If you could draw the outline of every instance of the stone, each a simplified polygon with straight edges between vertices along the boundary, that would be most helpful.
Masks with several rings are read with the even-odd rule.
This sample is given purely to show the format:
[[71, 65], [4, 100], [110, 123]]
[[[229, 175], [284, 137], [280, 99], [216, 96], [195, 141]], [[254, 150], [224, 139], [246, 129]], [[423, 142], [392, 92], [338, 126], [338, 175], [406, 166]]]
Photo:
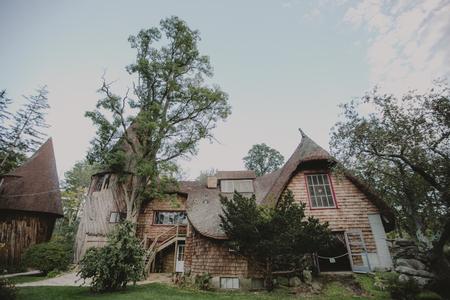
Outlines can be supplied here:
[[295, 276], [289, 279], [289, 286], [293, 287], [297, 287], [301, 285], [302, 282], [301, 281], [299, 277]]
[[415, 269], [404, 266], [399, 266], [395, 268], [395, 270], [396, 272], [413, 276], [423, 277], [430, 278], [434, 278], [434, 274], [424, 270], [415, 270]]
[[322, 286], [319, 282], [315, 281], [313, 282], [312, 282], [311, 286], [313, 291], [316, 292], [318, 292], [322, 290]]
[[422, 288], [429, 284], [431, 280], [430, 278], [427, 278], [414, 276], [412, 278], [416, 281], [418, 285]]
[[418, 270], [426, 270], [426, 265], [420, 261], [416, 259], [409, 259], [399, 258], [401, 259], [397, 259], [395, 263], [396, 263], [397, 266], [402, 266]]
[[309, 270], [303, 270], [302, 274], [303, 276], [304, 282], [309, 285], [311, 285], [312, 281], [312, 272]]
[[400, 274], [398, 280], [399, 278], [399, 282], [404, 283], [409, 281], [410, 280], [409, 276], [408, 276], [405, 274]]

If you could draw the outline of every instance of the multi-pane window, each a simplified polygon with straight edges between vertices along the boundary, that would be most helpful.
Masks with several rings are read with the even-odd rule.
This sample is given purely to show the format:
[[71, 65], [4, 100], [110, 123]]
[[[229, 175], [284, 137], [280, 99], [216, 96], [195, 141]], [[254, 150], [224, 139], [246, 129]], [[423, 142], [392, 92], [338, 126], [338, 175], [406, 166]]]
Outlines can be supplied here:
[[220, 280], [220, 288], [223, 289], [239, 289], [239, 278], [233, 277], [221, 277]]
[[253, 181], [251, 180], [221, 180], [221, 192], [224, 193], [233, 193], [236, 191], [240, 193], [252, 193], [254, 192]]
[[333, 194], [328, 175], [326, 174], [309, 174], [311, 175], [306, 175], [307, 179], [307, 185], [309, 193], [311, 203], [311, 207], [316, 208], [335, 207], [335, 203], [333, 198]]
[[186, 212], [182, 211], [157, 211], [155, 215], [155, 224], [168, 225], [175, 225], [177, 224], [182, 225], [187, 224], [187, 216]]
[[118, 223], [125, 219], [126, 215], [124, 213], [116, 212], [111, 212], [109, 220], [110, 223]]

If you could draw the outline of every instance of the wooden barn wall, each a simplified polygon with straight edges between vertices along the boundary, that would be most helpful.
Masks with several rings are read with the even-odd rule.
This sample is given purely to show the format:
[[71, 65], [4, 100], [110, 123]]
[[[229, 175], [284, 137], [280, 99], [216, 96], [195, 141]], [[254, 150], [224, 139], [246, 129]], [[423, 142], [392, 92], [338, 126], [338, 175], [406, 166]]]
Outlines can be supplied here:
[[142, 239], [142, 238], [146, 237], [151, 240], [167, 230], [174, 225], [158, 225], [154, 223], [155, 212], [159, 210], [168, 211], [185, 211], [186, 209], [185, 204], [186, 200], [186, 196], [178, 195], [172, 195], [165, 199], [157, 199], [144, 203], [141, 209], [141, 211], [138, 217], [137, 232], [137, 236]]
[[107, 235], [114, 227], [116, 223], [109, 223], [111, 212], [122, 212], [126, 211], [125, 201], [115, 191], [115, 184], [116, 177], [112, 175], [109, 186], [98, 191], [94, 191], [93, 188], [99, 178], [94, 178], [92, 181], [90, 190], [82, 208], [82, 213], [76, 236], [74, 260], [78, 262], [82, 257], [88, 248], [102, 246], [106, 244], [106, 239]]
[[248, 277], [248, 267], [246, 259], [231, 252], [229, 250], [224, 241], [207, 238], [194, 230], [190, 226], [185, 248], [185, 272], [189, 272], [194, 275], [207, 272], [212, 276], [235, 276]]
[[52, 234], [56, 218], [55, 216], [48, 214], [43, 214], [27, 212], [11, 211], [0, 211], [0, 266], [13, 265], [19, 264], [22, 255], [27, 248], [32, 245], [48, 241]]
[[[338, 208], [315, 209], [311, 209], [308, 196], [305, 178], [305, 171], [299, 171], [290, 181], [287, 188], [293, 192], [295, 200], [306, 204], [305, 214], [314, 216], [323, 222], [328, 222], [332, 231], [344, 231], [350, 229], [358, 229], [362, 230], [368, 252], [376, 252], [376, 246], [367, 215], [380, 212], [371, 201], [348, 179], [342, 176], [337, 176], [330, 173], [330, 176], [337, 202]], [[311, 174], [311, 171], [306, 172]], [[326, 173], [324, 172], [316, 172], [319, 173]]]

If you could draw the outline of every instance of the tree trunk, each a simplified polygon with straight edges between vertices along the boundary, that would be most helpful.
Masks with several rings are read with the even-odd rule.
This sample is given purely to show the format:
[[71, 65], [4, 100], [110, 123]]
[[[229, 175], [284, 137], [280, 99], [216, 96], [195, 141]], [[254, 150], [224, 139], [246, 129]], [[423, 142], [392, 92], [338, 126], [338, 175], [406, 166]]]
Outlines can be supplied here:
[[450, 218], [448, 218], [445, 224], [441, 235], [438, 241], [434, 245], [432, 252], [431, 263], [431, 267], [433, 271], [438, 277], [438, 281], [444, 284], [446, 284], [447, 288], [447, 296], [450, 296], [450, 288], [447, 286], [450, 281], [450, 263], [444, 254], [444, 245], [450, 241]]
[[266, 261], [265, 280], [265, 286], [267, 291], [272, 291], [274, 287], [273, 282], [273, 264], [271, 258], [268, 258]]

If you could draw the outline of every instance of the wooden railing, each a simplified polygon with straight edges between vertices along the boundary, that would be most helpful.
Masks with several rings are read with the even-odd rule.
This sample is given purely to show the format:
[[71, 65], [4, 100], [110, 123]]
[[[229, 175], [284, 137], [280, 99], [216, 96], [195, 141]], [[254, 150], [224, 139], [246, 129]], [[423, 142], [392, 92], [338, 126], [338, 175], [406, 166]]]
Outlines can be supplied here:
[[144, 275], [146, 276], [149, 272], [156, 256], [157, 252], [169, 245], [175, 242], [176, 238], [181, 237], [185, 237], [187, 230], [185, 225], [174, 225], [165, 231], [161, 233], [152, 240], [150, 245], [150, 239], [144, 236], [143, 245], [146, 250], [144, 257]]

